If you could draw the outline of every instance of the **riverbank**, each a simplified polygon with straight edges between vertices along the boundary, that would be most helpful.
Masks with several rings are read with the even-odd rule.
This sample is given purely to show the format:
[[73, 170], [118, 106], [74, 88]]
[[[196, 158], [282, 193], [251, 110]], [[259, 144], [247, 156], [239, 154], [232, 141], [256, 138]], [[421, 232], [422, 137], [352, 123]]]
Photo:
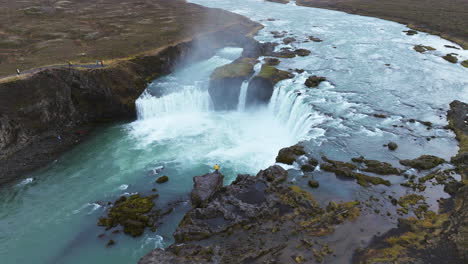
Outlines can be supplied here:
[[468, 49], [468, 22], [466, 18], [466, 10], [468, 10], [468, 1], [450, 0], [445, 1], [423, 0], [386, 0], [382, 1], [364, 0], [296, 0], [297, 5], [342, 11], [353, 14], [376, 17], [405, 24], [409, 27], [416, 30], [430, 33], [455, 42], [460, 45], [465, 49]]
[[[60, 154], [83, 140], [97, 123], [123, 120], [131, 120], [136, 118], [135, 101], [144, 90], [149, 81], [171, 72], [179, 62], [194, 61], [212, 56], [219, 48], [229, 45], [240, 46], [253, 44], [250, 39], [262, 26], [241, 16], [217, 9], [211, 9], [192, 4], [186, 4], [193, 8], [201, 9], [216, 15], [211, 17], [210, 22], [216, 24], [215, 28], [207, 28], [192, 32], [190, 38], [180, 39], [170, 45], [153, 46], [152, 50], [131, 58], [116, 60], [102, 68], [91, 69], [83, 68], [60, 68], [46, 69], [33, 74], [7, 80], [0, 83], [0, 158], [0, 186], [15, 179], [21, 175], [38, 168], [57, 158]], [[190, 31], [191, 25], [185, 25], [185, 30]], [[186, 3], [179, 3], [183, 8]]]

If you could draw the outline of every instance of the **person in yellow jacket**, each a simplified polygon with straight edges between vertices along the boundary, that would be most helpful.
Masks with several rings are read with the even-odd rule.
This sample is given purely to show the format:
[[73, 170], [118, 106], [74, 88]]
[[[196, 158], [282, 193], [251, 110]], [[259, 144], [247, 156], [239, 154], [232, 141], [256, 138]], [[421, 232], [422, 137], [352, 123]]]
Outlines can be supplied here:
[[214, 165], [215, 173], [219, 173], [219, 165], [217, 164]]

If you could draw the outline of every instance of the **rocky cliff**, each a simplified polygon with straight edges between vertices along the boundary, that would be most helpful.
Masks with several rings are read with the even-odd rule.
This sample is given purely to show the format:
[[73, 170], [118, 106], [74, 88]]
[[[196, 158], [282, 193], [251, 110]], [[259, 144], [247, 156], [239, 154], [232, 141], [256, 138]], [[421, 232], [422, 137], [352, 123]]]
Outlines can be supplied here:
[[193, 61], [211, 56], [218, 48], [229, 45], [242, 46], [252, 44], [250, 37], [262, 26], [247, 19], [243, 19], [220, 30], [199, 35], [195, 38], [165, 48], [154, 54], [140, 56], [98, 69], [74, 69], [64, 68], [44, 70], [29, 77], [0, 83], [0, 185], [9, 181], [21, 174], [41, 166], [57, 157], [59, 153], [78, 143], [87, 130], [98, 122], [128, 119], [134, 119], [136, 115], [135, 101], [144, 90], [148, 81], [171, 72], [179, 62]]

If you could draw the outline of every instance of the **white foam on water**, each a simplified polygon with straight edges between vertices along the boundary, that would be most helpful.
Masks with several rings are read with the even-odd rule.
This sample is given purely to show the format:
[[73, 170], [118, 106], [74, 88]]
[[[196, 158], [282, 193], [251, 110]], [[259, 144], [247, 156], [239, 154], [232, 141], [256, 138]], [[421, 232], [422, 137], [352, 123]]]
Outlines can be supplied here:
[[123, 184], [119, 186], [118, 189], [119, 190], [125, 190], [130, 186], [126, 184]]
[[21, 187], [22, 186], [24, 186], [33, 182], [35, 180], [32, 178], [27, 178], [25, 179], [15, 186]]

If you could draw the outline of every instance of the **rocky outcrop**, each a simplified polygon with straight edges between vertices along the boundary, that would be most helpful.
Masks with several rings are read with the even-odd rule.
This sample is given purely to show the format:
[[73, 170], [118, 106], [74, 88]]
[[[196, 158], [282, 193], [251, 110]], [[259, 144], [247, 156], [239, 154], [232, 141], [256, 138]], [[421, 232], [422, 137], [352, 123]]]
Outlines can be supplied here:
[[[77, 144], [84, 131], [83, 127], [93, 127], [97, 122], [127, 119], [134, 119], [136, 115], [135, 101], [144, 90], [148, 82], [156, 78], [169, 73], [176, 67], [178, 61], [193, 61], [212, 56], [217, 49], [228, 45], [241, 46], [257, 43], [249, 36], [260, 28], [259, 24], [246, 20], [217, 31], [200, 35], [196, 38], [163, 49], [153, 55], [143, 55], [130, 60], [119, 62], [99, 69], [74, 69], [62, 68], [45, 70], [28, 77], [0, 83], [0, 185], [14, 179], [19, 175], [44, 165], [54, 159], [62, 152]], [[190, 50], [197, 48], [196, 56], [192, 56]]]
[[305, 155], [306, 153], [304, 149], [304, 146], [298, 144], [293, 146], [284, 148], [280, 150], [276, 158], [276, 162], [292, 165], [297, 158], [302, 155]]
[[364, 187], [369, 187], [371, 183], [373, 185], [377, 185], [381, 184], [383, 185], [390, 186], [391, 184], [390, 182], [379, 177], [375, 177], [356, 172], [357, 166], [351, 163], [333, 160], [331, 160], [325, 157], [321, 157], [325, 162], [320, 165], [321, 169], [328, 172], [333, 172], [336, 176], [348, 178], [356, 179], [358, 184]]
[[459, 143], [459, 151], [456, 156], [452, 157], [451, 162], [457, 166], [457, 170], [463, 177], [465, 184], [468, 184], [468, 104], [457, 100], [450, 103], [450, 109], [447, 114], [447, 118], [449, 122], [449, 126], [454, 132]]
[[109, 210], [107, 216], [99, 218], [98, 225], [104, 227], [108, 230], [119, 226], [123, 226], [123, 232], [134, 237], [141, 236], [146, 228], [150, 228], [155, 232], [157, 221], [160, 215], [158, 210], [153, 210], [154, 205], [154, 199], [159, 195], [141, 196], [138, 193], [129, 197], [123, 196], [120, 197]]
[[457, 63], [458, 62], [458, 58], [455, 56], [451, 54], [448, 54], [442, 57], [442, 58], [449, 62], [453, 63]]
[[216, 192], [220, 190], [223, 185], [224, 174], [216, 173], [209, 173], [201, 176], [197, 176], [193, 177], [194, 185], [193, 189], [191, 193], [191, 201], [193, 207], [204, 207], [209, 200]]
[[326, 81], [326, 79], [325, 77], [317, 76], [313, 75], [315, 76], [310, 76], [304, 83], [307, 87], [312, 88], [318, 87], [318, 86], [321, 82]]
[[436, 49], [430, 46], [418, 45], [416, 45], [412, 48], [416, 51], [420, 53], [423, 53], [427, 51], [432, 51], [436, 50]]
[[272, 66], [267, 65], [263, 65], [259, 74], [252, 78], [249, 84], [247, 92], [246, 105], [251, 106], [259, 104], [264, 104], [268, 103], [273, 93], [274, 87], [278, 82], [293, 77], [293, 74], [286, 71], [279, 70]]
[[325, 248], [314, 238], [334, 232], [334, 226], [347, 221], [355, 220], [360, 214], [359, 203], [354, 201], [338, 204], [324, 208], [320, 207], [311, 194], [297, 186], [287, 184], [287, 172], [279, 166], [273, 166], [265, 170], [261, 171], [255, 176], [239, 175], [233, 183], [217, 192], [204, 208], [194, 208], [186, 214], [175, 232], [175, 243], [165, 249], [155, 249], [140, 260], [138, 264], [163, 263], [291, 263], [296, 260], [304, 262], [321, 259], [332, 250], [323, 250], [323, 254], [319, 254], [320, 249]]
[[241, 87], [242, 83], [250, 78], [254, 72], [253, 67], [254, 67], [255, 59], [249, 58], [241, 58], [229, 64], [220, 67], [214, 70], [210, 78], [209, 93], [213, 103], [215, 110], [232, 110], [237, 108]]
[[401, 159], [400, 164], [413, 168], [420, 170], [426, 170], [431, 169], [445, 162], [445, 160], [441, 158], [435, 156], [429, 155], [423, 155], [413, 160], [402, 160]]

